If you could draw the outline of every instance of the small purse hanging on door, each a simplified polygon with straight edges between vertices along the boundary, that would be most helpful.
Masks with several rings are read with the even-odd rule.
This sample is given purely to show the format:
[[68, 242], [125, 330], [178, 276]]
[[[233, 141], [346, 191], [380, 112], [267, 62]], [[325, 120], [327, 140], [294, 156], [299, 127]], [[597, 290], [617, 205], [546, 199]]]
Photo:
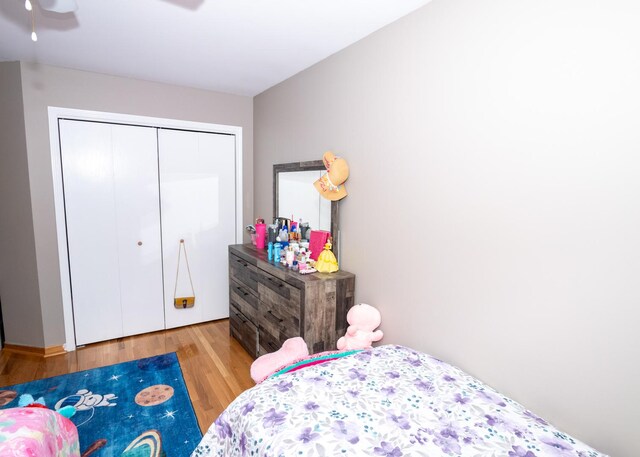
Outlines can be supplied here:
[[[195, 302], [195, 293], [193, 285], [191, 273], [187, 255], [186, 247], [183, 239], [181, 239], [180, 242], [178, 257], [175, 287], [174, 290], [174, 307], [180, 309], [190, 308], [194, 306]], [[180, 258], [182, 250], [184, 250], [185, 261], [187, 268], [190, 283], [192, 292], [192, 296], [177, 297], [177, 291], [179, 274], [180, 264]]]

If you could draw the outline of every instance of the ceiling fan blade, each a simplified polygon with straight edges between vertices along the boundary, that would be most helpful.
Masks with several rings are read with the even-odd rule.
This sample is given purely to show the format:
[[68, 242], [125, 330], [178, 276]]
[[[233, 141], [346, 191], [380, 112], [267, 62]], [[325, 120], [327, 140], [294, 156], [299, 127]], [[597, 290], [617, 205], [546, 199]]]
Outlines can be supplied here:
[[76, 11], [78, 7], [76, 0], [39, 0], [39, 3], [42, 9], [49, 11], [60, 13], [68, 13]]

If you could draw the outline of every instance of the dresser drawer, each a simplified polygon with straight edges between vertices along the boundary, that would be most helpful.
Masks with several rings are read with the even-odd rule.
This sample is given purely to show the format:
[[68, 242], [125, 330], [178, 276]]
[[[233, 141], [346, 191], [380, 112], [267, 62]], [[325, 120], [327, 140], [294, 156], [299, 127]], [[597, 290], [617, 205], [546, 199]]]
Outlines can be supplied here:
[[272, 335], [282, 341], [292, 337], [300, 336], [302, 335], [299, 316], [293, 316], [278, 312], [282, 310], [275, 308], [270, 308], [264, 307], [259, 321], [261, 326], [268, 330]]
[[238, 309], [242, 313], [253, 322], [257, 322], [259, 311], [258, 298], [246, 285], [242, 285], [231, 279], [229, 286], [229, 292], [230, 300]]
[[258, 295], [261, 305], [271, 310], [284, 319], [286, 319], [291, 316], [301, 316], [301, 303], [303, 292], [299, 289], [279, 279], [264, 272], [259, 271]]
[[288, 338], [285, 337], [283, 338], [278, 335], [272, 334], [270, 330], [260, 325], [259, 330], [260, 337], [259, 340], [259, 355], [263, 355], [269, 353], [277, 351], [282, 347], [282, 343]]
[[234, 255], [229, 255], [229, 266], [230, 278], [241, 285], [246, 286], [248, 292], [252, 293], [257, 296], [258, 292], [258, 288], [259, 276], [258, 269], [256, 266], [249, 263], [245, 260]]
[[336, 340], [344, 334], [347, 326], [346, 315], [349, 308], [353, 305], [354, 275], [342, 270], [331, 275], [321, 274], [303, 275], [269, 261], [266, 250], [259, 250], [249, 244], [229, 246], [229, 274], [230, 332], [253, 357], [277, 351], [288, 338], [303, 337], [311, 353], [335, 349]]
[[247, 317], [243, 315], [232, 302], [229, 309], [230, 312], [229, 321], [230, 332], [232, 336], [238, 340], [238, 341], [252, 357], [257, 357], [258, 347], [258, 329]]
[[294, 337], [302, 335], [301, 321], [301, 291], [273, 277], [268, 277], [261, 275], [259, 286], [259, 297], [260, 315], [259, 319], [260, 333], [264, 331], [269, 334], [269, 340], [280, 344], [288, 338]]

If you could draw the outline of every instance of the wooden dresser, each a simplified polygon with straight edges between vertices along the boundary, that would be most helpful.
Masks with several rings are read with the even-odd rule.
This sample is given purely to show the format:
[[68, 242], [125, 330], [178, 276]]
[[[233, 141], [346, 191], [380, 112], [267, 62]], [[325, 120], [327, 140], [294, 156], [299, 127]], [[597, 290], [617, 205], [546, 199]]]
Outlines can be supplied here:
[[345, 334], [348, 325], [346, 319], [347, 311], [354, 303], [355, 275], [344, 271], [329, 274], [317, 273], [303, 275], [268, 261], [266, 249], [258, 251], [252, 244], [229, 245], [229, 297], [230, 332], [253, 357], [278, 350], [286, 339], [298, 336], [304, 337], [311, 354], [336, 349], [337, 339]]

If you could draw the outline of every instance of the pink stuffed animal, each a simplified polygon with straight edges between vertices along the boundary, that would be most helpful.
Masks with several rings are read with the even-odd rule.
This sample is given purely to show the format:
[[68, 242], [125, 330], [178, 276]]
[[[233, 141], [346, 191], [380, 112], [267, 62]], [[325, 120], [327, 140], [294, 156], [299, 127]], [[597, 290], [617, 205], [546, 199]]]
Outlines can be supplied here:
[[250, 373], [252, 378], [256, 383], [260, 383], [280, 368], [295, 362], [301, 360], [309, 355], [307, 344], [301, 337], [294, 337], [286, 340], [278, 351], [260, 356], [252, 364], [250, 368]]
[[338, 340], [337, 345], [338, 350], [349, 350], [370, 348], [372, 342], [381, 340], [384, 333], [380, 330], [373, 331], [381, 324], [381, 315], [377, 309], [367, 304], [360, 304], [354, 306], [348, 311], [347, 320], [350, 325], [347, 329], [346, 334]]

